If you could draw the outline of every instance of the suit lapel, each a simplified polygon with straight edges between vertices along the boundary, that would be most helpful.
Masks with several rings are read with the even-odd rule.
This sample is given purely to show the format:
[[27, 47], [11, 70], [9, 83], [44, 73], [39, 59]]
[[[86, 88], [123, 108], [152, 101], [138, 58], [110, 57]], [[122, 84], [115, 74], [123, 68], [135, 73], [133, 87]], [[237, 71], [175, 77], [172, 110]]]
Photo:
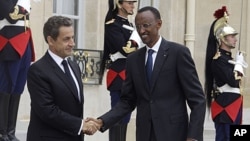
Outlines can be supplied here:
[[83, 86], [82, 82], [81, 75], [78, 70], [78, 68], [74, 65], [73, 64], [71, 60], [68, 61], [71, 68], [77, 80], [79, 87], [80, 91], [81, 103], [83, 100]]
[[70, 90], [76, 99], [79, 101], [78, 95], [72, 87], [70, 83], [71, 82], [69, 82], [67, 77], [63, 71], [56, 63], [53, 59], [48, 53], [47, 51], [46, 56], [47, 58], [49, 63], [50, 63], [53, 69], [55, 76], [56, 74], [59, 78], [60, 79], [61, 79]]
[[147, 78], [146, 74], [145, 63], [146, 59], [145, 61], [146, 52], [147, 50], [145, 46], [143, 49], [142, 47], [139, 53], [138, 57], [137, 61], [138, 59], [137, 65], [139, 69], [137, 69], [141, 72], [138, 74], [142, 76], [139, 78], [142, 78], [142, 82], [146, 89], [149, 91], [149, 86], [146, 78]]
[[159, 48], [155, 61], [153, 71], [152, 77], [152, 81], [151, 92], [153, 88], [155, 84], [155, 81], [156, 83], [158, 77], [159, 77], [160, 72], [163, 65], [168, 56], [168, 51], [169, 47], [168, 47], [166, 39], [165, 41], [163, 38]]

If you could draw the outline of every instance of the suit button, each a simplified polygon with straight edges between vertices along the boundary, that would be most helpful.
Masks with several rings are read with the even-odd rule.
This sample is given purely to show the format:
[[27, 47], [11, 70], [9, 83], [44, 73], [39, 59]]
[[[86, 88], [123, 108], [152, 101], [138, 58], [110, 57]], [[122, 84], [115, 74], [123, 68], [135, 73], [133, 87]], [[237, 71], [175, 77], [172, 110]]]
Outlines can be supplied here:
[[152, 101], [151, 99], [150, 104], [153, 104], [153, 100]]

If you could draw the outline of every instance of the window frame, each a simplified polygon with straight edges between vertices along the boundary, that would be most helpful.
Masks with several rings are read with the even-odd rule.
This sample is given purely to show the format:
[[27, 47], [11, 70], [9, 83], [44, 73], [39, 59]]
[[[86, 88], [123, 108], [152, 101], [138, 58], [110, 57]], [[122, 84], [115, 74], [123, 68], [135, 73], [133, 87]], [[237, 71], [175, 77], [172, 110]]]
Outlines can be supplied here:
[[[71, 18], [75, 22], [77, 22], [73, 24], [77, 25], [73, 28], [75, 29], [76, 45], [75, 48], [78, 49], [83, 49], [84, 47], [84, 41], [85, 37], [83, 33], [84, 33], [85, 29], [84, 22], [85, 20], [83, 15], [85, 14], [84, 11], [85, 13], [83, 6], [84, 8], [84, 4], [85, 0], [75, 0], [77, 4], [76, 4], [78, 7], [77, 15], [67, 14], [63, 13], [63, 9], [68, 7], [63, 7], [63, 2], [64, 0], [53, 0], [53, 15], [58, 15], [65, 16]], [[73, 0], [69, 0], [71, 1]], [[56, 3], [54, 2], [56, 1]], [[55, 4], [57, 5], [54, 5]]]

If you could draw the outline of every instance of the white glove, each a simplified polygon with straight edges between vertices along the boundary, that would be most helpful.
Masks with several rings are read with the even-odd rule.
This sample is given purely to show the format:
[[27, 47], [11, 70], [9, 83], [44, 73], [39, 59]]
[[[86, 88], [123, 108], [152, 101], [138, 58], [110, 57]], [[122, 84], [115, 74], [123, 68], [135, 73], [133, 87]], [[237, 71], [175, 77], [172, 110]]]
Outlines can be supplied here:
[[243, 76], [245, 76], [244, 71], [242, 66], [238, 64], [236, 64], [234, 68], [234, 71], [240, 72]]
[[244, 57], [242, 52], [238, 51], [236, 55], [236, 63], [242, 65], [242, 67], [247, 68], [248, 66], [249, 65], [245, 62]]
[[30, 0], [18, 0], [17, 5], [21, 6], [21, 7], [26, 8], [24, 9], [28, 11], [29, 14], [30, 12], [31, 7]]
[[249, 67], [247, 66], [249, 65], [245, 62], [244, 57], [242, 52], [238, 51], [236, 55], [235, 61], [231, 60], [227, 61], [230, 63], [235, 65], [238, 64], [245, 68]]
[[137, 43], [139, 49], [140, 48], [142, 47], [145, 46], [140, 37], [137, 31], [135, 30], [134, 30], [131, 35], [129, 39], [130, 40], [131, 40]]
[[242, 52], [238, 51], [236, 55], [235, 61], [231, 60], [227, 61], [230, 63], [235, 65], [234, 70], [235, 71], [237, 71], [243, 74], [244, 77], [244, 74], [243, 67], [246, 68], [248, 67], [248, 64], [245, 62], [244, 57]]
[[139, 49], [140, 48], [144, 46], [146, 45], [142, 42], [142, 41], [137, 31], [135, 31], [137, 30], [132, 27], [127, 25], [123, 25], [123, 28], [133, 31], [129, 39], [130, 40], [137, 43]]

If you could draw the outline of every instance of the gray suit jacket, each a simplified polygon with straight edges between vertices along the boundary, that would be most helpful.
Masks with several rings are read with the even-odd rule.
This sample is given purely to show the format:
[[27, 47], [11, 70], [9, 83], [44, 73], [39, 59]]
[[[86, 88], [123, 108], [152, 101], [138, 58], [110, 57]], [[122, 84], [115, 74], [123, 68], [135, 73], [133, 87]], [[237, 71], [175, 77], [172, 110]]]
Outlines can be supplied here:
[[33, 64], [31, 66], [28, 72], [27, 84], [30, 95], [31, 101], [31, 110], [30, 121], [28, 129], [27, 137], [27, 141], [51, 141], [49, 140], [58, 141], [82, 141], [84, 136], [78, 134], [81, 124], [83, 116], [83, 105], [84, 101], [83, 94], [83, 84], [82, 84], [79, 66], [75, 63], [69, 60], [69, 63], [78, 81], [80, 90], [81, 98], [80, 102], [78, 98], [77, 93], [75, 93], [66, 76], [59, 66], [56, 63], [47, 52], [42, 58]]
[[[133, 53], [127, 58], [126, 75], [126, 79], [123, 85], [122, 91], [121, 102], [117, 106], [107, 113], [99, 117], [104, 121], [104, 125], [101, 129], [102, 132], [109, 128], [120, 119], [128, 113], [132, 111], [137, 107], [136, 124], [136, 141], [145, 141], [149, 140], [150, 130], [153, 129], [156, 135], [157, 141], [184, 141], [188, 137], [196, 139], [199, 141], [203, 141], [203, 127], [206, 108], [206, 102], [202, 87], [199, 80], [193, 60], [187, 47], [179, 44], [167, 41], [163, 39], [160, 46], [155, 62], [152, 77], [151, 87], [149, 88], [146, 78], [145, 69], [145, 60], [146, 48], [144, 47]], [[188, 114], [187, 105], [193, 110], [191, 110], [190, 119]]]

